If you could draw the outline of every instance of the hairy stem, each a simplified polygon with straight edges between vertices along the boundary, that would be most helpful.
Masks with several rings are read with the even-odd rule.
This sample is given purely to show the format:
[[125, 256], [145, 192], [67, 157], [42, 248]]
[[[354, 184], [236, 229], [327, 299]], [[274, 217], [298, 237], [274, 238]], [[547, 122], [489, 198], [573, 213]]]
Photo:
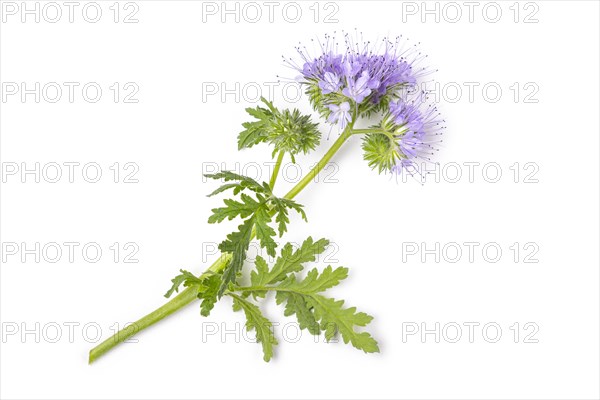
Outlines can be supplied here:
[[[197, 288], [193, 287], [189, 287], [159, 308], [143, 317], [131, 325], [119, 331], [92, 349], [89, 354], [89, 363], [92, 363], [114, 347], [128, 339], [140, 331], [154, 324], [197, 299]], [[300, 182], [295, 185], [284, 197], [291, 200], [306, 187], [320, 172], [337, 152], [345, 142], [353, 133], [352, 129], [353, 123], [346, 128], [325, 154]], [[202, 276], [223, 270], [231, 258], [231, 254], [222, 254], [207, 270]], [[270, 180], [271, 189], [273, 189], [280, 167], [284, 152], [280, 152], [276, 165]]]
[[352, 134], [352, 123], [343, 132], [324, 155], [302, 180], [295, 185], [284, 197], [288, 199], [292, 199], [299, 193], [314, 179], [341, 147]]
[[[141, 318], [137, 321], [125, 328], [124, 328], [95, 347], [89, 353], [89, 362], [90, 364], [114, 347], [128, 339], [140, 331], [150, 326], [159, 321], [190, 303], [197, 298], [198, 291], [196, 287], [188, 287], [168, 302], [154, 311]], [[201, 276], [206, 276], [211, 273], [217, 272], [224, 268], [227, 263], [231, 258], [231, 254], [222, 254]]]

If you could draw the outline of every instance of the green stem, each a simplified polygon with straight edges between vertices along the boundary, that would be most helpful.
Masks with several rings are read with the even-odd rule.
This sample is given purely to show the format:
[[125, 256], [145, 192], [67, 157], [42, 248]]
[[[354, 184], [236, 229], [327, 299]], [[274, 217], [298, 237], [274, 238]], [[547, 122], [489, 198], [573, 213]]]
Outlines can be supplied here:
[[[197, 298], [198, 290], [194, 287], [188, 287], [168, 302], [154, 311], [141, 318], [137, 321], [116, 333], [92, 349], [89, 353], [89, 362], [90, 364], [117, 345], [125, 341], [140, 331], [150, 326], [159, 321], [190, 303]], [[231, 254], [222, 254], [201, 276], [206, 276], [211, 273], [220, 272], [231, 258]]]
[[391, 143], [395, 143], [396, 139], [395, 134], [391, 132], [383, 129], [356, 129], [352, 130], [351, 134], [382, 134], [386, 136], [390, 141]]
[[273, 172], [270, 179], [269, 185], [271, 189], [272, 190], [273, 190], [278, 176], [282, 161], [285, 154], [285, 152], [281, 151], [278, 156]]
[[383, 129], [377, 129], [379, 128], [371, 129], [367, 128], [369, 129], [354, 129], [352, 130], [352, 134], [366, 134], [375, 133], [388, 134], [389, 132]]
[[[131, 325], [121, 330], [92, 349], [89, 354], [89, 362], [90, 364], [110, 350], [142, 330], [152, 325], [189, 304], [197, 298], [197, 288], [193, 287], [189, 287], [159, 308], [143, 317]], [[353, 122], [341, 134], [331, 147], [303, 179], [294, 186], [284, 197], [291, 200], [306, 187], [318, 174], [352, 134]], [[202, 276], [206, 276], [206, 274], [219, 272], [224, 269], [231, 256], [230, 254], [225, 254], [220, 256]], [[277, 162], [276, 167], [271, 177], [271, 189], [273, 189], [283, 156], [280, 152]]]
[[329, 161], [337, 152], [345, 142], [352, 134], [352, 124], [350, 124], [342, 133], [320, 160], [317, 163], [307, 174], [304, 178], [293, 187], [283, 198], [292, 199], [306, 187], [318, 174], [326, 165]]

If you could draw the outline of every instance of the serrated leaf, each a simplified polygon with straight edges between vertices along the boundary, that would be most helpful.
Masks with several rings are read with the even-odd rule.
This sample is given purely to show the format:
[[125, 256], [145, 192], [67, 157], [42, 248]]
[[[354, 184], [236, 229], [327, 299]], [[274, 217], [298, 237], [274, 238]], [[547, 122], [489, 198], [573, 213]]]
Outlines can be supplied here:
[[195, 284], [202, 284], [202, 280], [194, 275], [188, 271], [180, 269], [181, 274], [177, 275], [171, 281], [173, 286], [165, 293], [164, 297], [169, 298], [175, 292], [179, 293], [179, 287], [183, 284], [185, 288], [191, 286]]
[[232, 253], [232, 258], [224, 270], [221, 284], [218, 295], [221, 296], [230, 282], [235, 282], [237, 275], [241, 270], [243, 266], [249, 246], [255, 221], [254, 222], [254, 216], [247, 219], [238, 227], [238, 231], [229, 234], [226, 240], [219, 245], [219, 249], [223, 252]]
[[334, 270], [331, 266], [327, 266], [319, 275], [318, 269], [311, 269], [303, 280], [297, 282], [293, 275], [290, 275], [289, 278], [282, 282], [280, 286], [282, 288], [292, 288], [296, 291], [310, 293], [319, 293], [324, 291], [339, 284], [340, 282], [348, 277], [348, 269], [344, 267], [339, 267]]
[[251, 286], [246, 288], [236, 288], [246, 295], [251, 294], [257, 297], [263, 297], [267, 291], [275, 291], [277, 304], [286, 304], [284, 313], [287, 317], [295, 314], [301, 329], [306, 329], [313, 334], [318, 334], [324, 330], [326, 340], [331, 340], [335, 335], [339, 331], [345, 343], [350, 343], [355, 347], [369, 353], [379, 351], [377, 343], [368, 332], [357, 332], [354, 327], [365, 327], [373, 318], [362, 312], [357, 312], [355, 307], [343, 308], [344, 301], [329, 298], [320, 294], [335, 286], [348, 277], [348, 269], [343, 267], [333, 268], [329, 265], [320, 273], [316, 268], [309, 271], [304, 279], [297, 279], [295, 273], [303, 269], [302, 263], [315, 260], [315, 254], [321, 254], [328, 242], [323, 239], [314, 243], [309, 236], [297, 251], [293, 253], [291, 244], [286, 244], [283, 249], [273, 268], [269, 269], [264, 259], [258, 257], [256, 268], [250, 275]]
[[290, 273], [301, 271], [306, 263], [315, 261], [317, 255], [322, 254], [329, 242], [327, 239], [321, 239], [315, 242], [313, 241], [312, 237], [308, 237], [296, 251], [293, 250], [293, 246], [289, 243], [285, 244], [280, 253], [280, 254], [271, 270], [266, 266], [266, 262], [262, 265], [262, 259], [256, 270], [251, 272], [251, 280], [252, 286], [264, 286], [281, 281]]
[[362, 350], [367, 353], [379, 352], [379, 348], [375, 339], [367, 332], [355, 332], [354, 326], [364, 327], [371, 322], [372, 317], [362, 312], [356, 312], [356, 307], [343, 308], [344, 301], [328, 298], [318, 294], [314, 294], [309, 296], [305, 296], [306, 301], [313, 308], [315, 318], [320, 321], [321, 329], [325, 330], [325, 338], [329, 341], [335, 336], [336, 330], [340, 333], [345, 344], [350, 343], [356, 348]]
[[282, 203], [275, 203], [277, 212], [275, 220], [278, 224], [278, 233], [280, 237], [287, 231], [287, 225], [289, 222], [288, 211], [286, 207], [284, 206], [282, 207], [278, 205]]
[[303, 209], [303, 206], [291, 200], [283, 198], [271, 197], [271, 201], [273, 205], [273, 208], [276, 213], [276, 219], [275, 219], [278, 224], [278, 229], [280, 238], [287, 230], [287, 225], [289, 222], [288, 209], [292, 209], [299, 213], [306, 222], [306, 215]]
[[[231, 260], [223, 272], [223, 281], [218, 293], [219, 297], [224, 293], [228, 284], [235, 282], [237, 275], [242, 269], [248, 247], [254, 233], [261, 246], [266, 249], [267, 255], [275, 257], [277, 244], [274, 239], [276, 232], [270, 225], [273, 213], [279, 221], [281, 235], [285, 229], [285, 225], [289, 220], [287, 216], [288, 208], [299, 210], [305, 219], [304, 213], [300, 205], [290, 200], [277, 198], [271, 194], [271, 189], [267, 183], [260, 184], [252, 180], [252, 185], [263, 188], [255, 191], [256, 199], [244, 193], [240, 193], [240, 200], [228, 199], [224, 200], [225, 207], [214, 208], [208, 222], [213, 223], [219, 223], [226, 219], [230, 220], [239, 217], [246, 220], [238, 228], [237, 232], [230, 233], [225, 240], [219, 246], [220, 251], [233, 254]], [[210, 176], [223, 178], [227, 180], [242, 179], [240, 175], [227, 172], [222, 174], [215, 174]]]
[[251, 279], [254, 286], [256, 279], [257, 276], [268, 276], [269, 270], [269, 268], [267, 262], [264, 258], [259, 255], [257, 255], [255, 259], [255, 271], [251, 271]]
[[204, 290], [198, 293], [198, 298], [202, 300], [200, 308], [201, 308], [200, 314], [205, 317], [209, 316], [209, 315], [215, 304], [218, 300], [218, 293], [222, 280], [221, 274], [214, 274], [204, 279], [203, 284]]
[[240, 197], [242, 201], [241, 202], [231, 199], [224, 199], [223, 201], [226, 207], [215, 208], [211, 210], [213, 214], [209, 217], [208, 222], [211, 223], [219, 223], [226, 219], [231, 220], [236, 217], [246, 218], [254, 213], [260, 206], [262, 204], [251, 197], [243, 193], [242, 193]]
[[320, 326], [313, 313], [312, 308], [306, 302], [304, 296], [291, 292], [285, 292], [281, 291], [276, 293], [276, 300], [277, 304], [286, 303], [285, 307], [284, 316], [290, 316], [295, 315], [299, 324], [300, 329], [307, 329], [312, 335], [318, 335], [321, 333]]
[[[272, 111], [259, 106], [255, 108], [246, 108], [246, 112], [253, 117], [257, 119], [257, 121], [247, 122], [243, 123], [244, 131], [240, 132], [238, 136], [238, 150], [245, 148], [249, 148], [266, 140], [266, 133], [269, 128], [270, 122], [274, 117]], [[263, 102], [269, 103], [262, 98]]]
[[239, 183], [229, 183], [221, 186], [209, 194], [207, 197], [211, 197], [215, 195], [230, 189], [234, 189], [239, 187], [240, 186]]
[[273, 238], [276, 234], [275, 230], [268, 225], [271, 221], [271, 216], [269, 215], [269, 211], [266, 206], [262, 206], [257, 208], [254, 214], [254, 218], [256, 237], [260, 241], [261, 247], [266, 248], [267, 254], [273, 257], [276, 253], [275, 251], [277, 244]]
[[296, 211], [298, 213], [299, 213], [304, 221], [308, 221], [302, 205], [290, 199], [281, 198], [280, 200], [283, 202], [285, 206]]
[[272, 332], [272, 323], [267, 318], [263, 316], [258, 306], [243, 298], [234, 294], [230, 293], [229, 294], [233, 299], [234, 311], [241, 309], [244, 311], [247, 320], [246, 325], [247, 332], [248, 331], [256, 330], [256, 334], [257, 342], [261, 343], [264, 355], [263, 359], [267, 362], [273, 357], [273, 346], [278, 344], [278, 343]]
[[[248, 189], [258, 193], [264, 193], [266, 188], [265, 185], [262, 185], [252, 178], [229, 171], [225, 170], [214, 174], [205, 174], [204, 176], [211, 179], [222, 180], [225, 182], [238, 181], [235, 183], [231, 183], [223, 185], [209, 195], [209, 197], [229, 189], [234, 188], [234, 195], [247, 188]], [[270, 195], [270, 189], [266, 192]]]

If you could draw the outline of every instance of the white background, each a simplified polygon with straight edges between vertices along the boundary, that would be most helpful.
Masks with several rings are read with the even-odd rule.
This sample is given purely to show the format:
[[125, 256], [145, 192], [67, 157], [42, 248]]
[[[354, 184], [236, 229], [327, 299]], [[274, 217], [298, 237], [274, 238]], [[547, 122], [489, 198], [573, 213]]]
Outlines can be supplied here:
[[[116, 24], [110, 2], [100, 2], [103, 13], [98, 24], [84, 21], [79, 5], [70, 24], [66, 12], [58, 23], [5, 14], [1, 30], [1, 81], [29, 84], [55, 82], [96, 82], [104, 89], [100, 102], [86, 102], [77, 88], [73, 104], [68, 101], [66, 90], [58, 103], [13, 95], [1, 103], [1, 155], [3, 171], [15, 164], [97, 162], [104, 173], [98, 183], [85, 182], [78, 167], [72, 184], [65, 175], [58, 183], [10, 174], [2, 185], [1, 242], [43, 246], [53, 242], [97, 243], [104, 252], [97, 264], [84, 260], [79, 246], [71, 264], [66, 253], [57, 263], [6, 254], [1, 270], [1, 397], [9, 398], [599, 398], [598, 139], [599, 6], [597, 2], [500, 2], [483, 14], [484, 3], [478, 3], [470, 23], [467, 6], [457, 2], [462, 18], [453, 24], [455, 11], [439, 3], [440, 21], [430, 14], [421, 22], [421, 3], [356, 1], [319, 4], [316, 24], [313, 2], [298, 3], [303, 15], [296, 24], [284, 20], [280, 2], [270, 24], [265, 4], [258, 2], [264, 15], [256, 24], [229, 16], [203, 14], [203, 2], [136, 1], [138, 24], [121, 21], [134, 8], [122, 9]], [[264, 312], [280, 325], [275, 331], [280, 340], [274, 360], [264, 364], [260, 346], [229, 333], [222, 341], [220, 329], [236, 330], [244, 316], [232, 312], [227, 298], [217, 305], [209, 318], [200, 318], [197, 303], [137, 336], [138, 343], [125, 344], [90, 367], [86, 359], [98, 325], [106, 339], [115, 323], [123, 325], [160, 306], [171, 279], [181, 267], [199, 273], [215, 258], [202, 249], [222, 240], [237, 224], [207, 225], [209, 213], [221, 200], [205, 197], [217, 184], [203, 181], [202, 173], [216, 164], [250, 173], [254, 162], [263, 166], [261, 179], [267, 179], [270, 152], [266, 147], [237, 152], [236, 140], [247, 106], [255, 104], [254, 91], [234, 96], [206, 95], [207, 83], [254, 86], [277, 81], [277, 74], [294, 77], [282, 64], [281, 55], [294, 56], [294, 46], [324, 33], [358, 28], [370, 40], [403, 34], [430, 56], [427, 60], [439, 84], [463, 88], [460, 100], [451, 89], [438, 102], [448, 127], [438, 158], [441, 165], [461, 166], [463, 177], [457, 181], [398, 182], [372, 172], [363, 161], [358, 137], [348, 142], [336, 158], [327, 183], [312, 184], [296, 199], [306, 206], [309, 224], [295, 218], [284, 240], [299, 242], [309, 235], [328, 238], [337, 244], [327, 255], [350, 268], [351, 278], [332, 293], [376, 317], [369, 329], [380, 342], [381, 354], [366, 355], [346, 345], [317, 343], [305, 333], [297, 343], [282, 338], [282, 325], [291, 322], [271, 300]], [[432, 248], [450, 243], [479, 242], [473, 263], [465, 252], [458, 262], [405, 254], [409, 242]], [[113, 183], [112, 164], [136, 163], [138, 183]], [[323, 144], [313, 155], [297, 158], [305, 173], [338, 134], [322, 123]], [[114, 102], [111, 84], [136, 83], [138, 103]], [[504, 253], [496, 264], [483, 259], [481, 249], [486, 242], [499, 245]], [[440, 324], [439, 344], [433, 334], [402, 337], [408, 326], [431, 329]], [[484, 99], [481, 88], [489, 82], [503, 90], [497, 102]], [[502, 336], [492, 344], [481, 330], [488, 323], [502, 327]], [[137, 263], [123, 263], [128, 241], [138, 245]], [[491, 162], [503, 175], [493, 184], [482, 171]], [[529, 241], [539, 248], [535, 263], [524, 263]], [[293, 185], [293, 166], [286, 181], [278, 181], [281, 194]], [[287, 106], [280, 85], [272, 96], [278, 106]], [[479, 163], [471, 183], [464, 163]], [[115, 264], [110, 246], [117, 241], [122, 249]], [[471, 344], [465, 323], [478, 323]], [[465, 81], [478, 83], [471, 102]], [[455, 323], [462, 327], [462, 338], [453, 344]], [[306, 98], [291, 105], [310, 112]], [[498, 22], [488, 22], [497, 7], [503, 12]], [[517, 241], [521, 248], [517, 262], [510, 247]], [[323, 18], [334, 10], [337, 22], [325, 23]], [[78, 323], [69, 339], [68, 323]], [[63, 335], [53, 344], [58, 324]], [[519, 323], [519, 336], [515, 344], [515, 323]], [[509, 88], [518, 82], [519, 96]]]

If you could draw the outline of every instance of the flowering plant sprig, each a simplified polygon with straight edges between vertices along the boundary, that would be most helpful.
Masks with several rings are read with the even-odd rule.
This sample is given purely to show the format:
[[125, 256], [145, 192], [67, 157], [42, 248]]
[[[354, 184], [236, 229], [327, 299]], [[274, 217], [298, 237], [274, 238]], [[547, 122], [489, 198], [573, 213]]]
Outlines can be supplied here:
[[[286, 58], [286, 63], [297, 72], [313, 107], [326, 121], [342, 132], [317, 164], [284, 196], [275, 195], [274, 190], [281, 163], [287, 155], [296, 163], [296, 157], [316, 149], [322, 139], [318, 125], [297, 110], [280, 110], [264, 98], [263, 105], [246, 110], [253, 120], [243, 124], [244, 130], [238, 134], [238, 146], [240, 150], [264, 143], [272, 146], [276, 164], [269, 182], [261, 182], [227, 170], [205, 176], [223, 182], [209, 196], [231, 193], [232, 197], [223, 200], [223, 206], [212, 209], [208, 222], [212, 224], [236, 219], [242, 222], [218, 245], [222, 255], [200, 276], [184, 270], [172, 280], [172, 286], [164, 296], [177, 295], [164, 305], [90, 350], [90, 363], [123, 341], [195, 300], [200, 299], [200, 315], [208, 316], [216, 303], [225, 297], [232, 298], [234, 311], [244, 311], [247, 329], [256, 331], [257, 341], [261, 343], [265, 361], [271, 360], [277, 340], [272, 331], [272, 323], [261, 313], [260, 304], [268, 292], [274, 292], [276, 303], [284, 306], [284, 316], [295, 316], [301, 328], [314, 335], [323, 334], [328, 342], [339, 333], [344, 341], [367, 353], [380, 351], [377, 342], [369, 333], [359, 330], [372, 322], [372, 317], [324, 294], [327, 290], [341, 283], [348, 275], [348, 268], [328, 266], [321, 271], [312, 269], [302, 276], [302, 271], [322, 253], [329, 242], [325, 239], [315, 240], [309, 237], [296, 250], [289, 242], [279, 247], [275, 239], [287, 232], [291, 210], [307, 220], [303, 205], [293, 200], [324, 167], [351, 136], [362, 134], [364, 157], [369, 166], [381, 173], [419, 173], [418, 162], [430, 162], [443, 129], [436, 107], [428, 104], [426, 93], [407, 90], [413, 87], [426, 70], [416, 66], [424, 58], [412, 48], [404, 49], [400, 37], [393, 41], [386, 39], [376, 45], [344, 35], [344, 45], [341, 51], [335, 37], [326, 36], [324, 42], [319, 42], [318, 56], [309, 56], [305, 47], [297, 48], [301, 63]], [[256, 257], [246, 285], [242, 276], [245, 265], [250, 264], [247, 254], [250, 244], [255, 238], [268, 255], [276, 259], [271, 267], [261, 256]], [[379, 122], [366, 129], [354, 128], [358, 120], [379, 116]]]

